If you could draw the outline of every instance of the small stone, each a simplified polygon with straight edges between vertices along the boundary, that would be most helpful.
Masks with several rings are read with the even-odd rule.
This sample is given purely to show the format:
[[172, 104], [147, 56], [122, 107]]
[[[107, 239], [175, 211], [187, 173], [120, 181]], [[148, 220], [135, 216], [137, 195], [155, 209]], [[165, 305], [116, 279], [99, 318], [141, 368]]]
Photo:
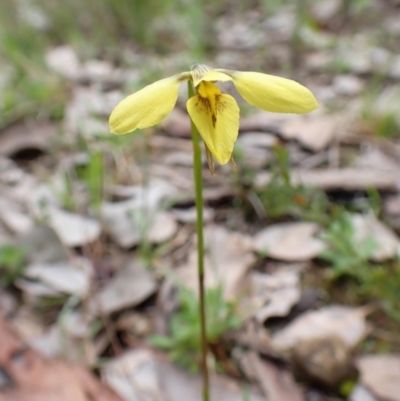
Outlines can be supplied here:
[[357, 95], [363, 90], [364, 86], [364, 82], [359, 78], [353, 75], [339, 75], [334, 78], [333, 85], [334, 90], [340, 95], [353, 96]]
[[69, 46], [61, 46], [48, 51], [45, 57], [47, 66], [53, 71], [58, 74], [69, 79], [75, 80], [79, 78], [81, 67], [79, 60], [74, 50]]
[[321, 1], [315, 2], [312, 6], [310, 11], [313, 18], [318, 22], [322, 24], [329, 23], [331, 19], [337, 15], [341, 8], [342, 2], [339, 0], [323, 0]]
[[308, 69], [312, 71], [316, 71], [323, 70], [329, 68], [332, 64], [334, 60], [334, 59], [331, 53], [318, 51], [319, 52], [312, 53], [306, 56], [305, 63], [305, 64]]
[[146, 316], [142, 314], [135, 312], [131, 312], [123, 315], [119, 318], [116, 324], [117, 329], [125, 331], [132, 334], [132, 335], [140, 337], [144, 337], [150, 334], [152, 330], [151, 320]]
[[109, 63], [105, 61], [97, 60], [88, 60], [83, 67], [83, 72], [88, 78], [92, 80], [99, 81], [106, 79], [113, 73], [113, 66]]
[[349, 397], [349, 401], [378, 401], [378, 399], [374, 397], [368, 389], [364, 386], [358, 383], [354, 388], [352, 392]]
[[340, 337], [334, 336], [328, 337], [299, 342], [295, 344], [293, 351], [293, 359], [300, 374], [304, 375], [309, 379], [331, 387], [335, 387], [348, 377], [353, 370], [351, 354], [346, 344]]

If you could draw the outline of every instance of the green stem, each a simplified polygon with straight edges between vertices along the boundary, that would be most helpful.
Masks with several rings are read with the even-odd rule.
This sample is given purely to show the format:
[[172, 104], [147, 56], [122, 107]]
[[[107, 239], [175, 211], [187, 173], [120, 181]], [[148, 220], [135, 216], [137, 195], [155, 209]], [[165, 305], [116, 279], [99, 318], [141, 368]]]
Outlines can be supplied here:
[[[209, 376], [207, 364], [207, 351], [206, 320], [204, 278], [204, 250], [203, 227], [203, 209], [202, 186], [202, 173], [201, 150], [199, 142], [199, 133], [192, 120], [191, 122], [191, 127], [193, 146], [193, 167], [195, 183], [195, 200], [197, 216], [196, 224], [197, 236], [198, 268], [199, 302], [200, 330], [201, 344], [203, 387], [203, 401], [209, 401], [210, 397], [209, 388]], [[195, 90], [191, 81], [188, 81], [188, 87], [189, 97], [194, 96]]]

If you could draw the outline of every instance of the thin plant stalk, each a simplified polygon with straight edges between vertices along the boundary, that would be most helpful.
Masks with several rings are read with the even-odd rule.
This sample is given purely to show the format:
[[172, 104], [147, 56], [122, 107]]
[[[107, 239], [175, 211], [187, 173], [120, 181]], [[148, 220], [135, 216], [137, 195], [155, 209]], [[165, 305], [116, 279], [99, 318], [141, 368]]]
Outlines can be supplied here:
[[[198, 267], [199, 302], [200, 329], [201, 347], [201, 363], [203, 382], [203, 401], [209, 401], [210, 397], [209, 386], [209, 376], [207, 362], [207, 352], [208, 348], [207, 344], [206, 327], [206, 308], [205, 301], [204, 278], [204, 248], [203, 225], [203, 208], [202, 185], [202, 173], [201, 150], [199, 140], [199, 134], [197, 129], [192, 120], [191, 123], [191, 129], [193, 145], [193, 168], [195, 184], [195, 197], [196, 213], [197, 217], [196, 221], [197, 239]], [[191, 81], [188, 81], [188, 87], [189, 97], [194, 96], [195, 90]]]

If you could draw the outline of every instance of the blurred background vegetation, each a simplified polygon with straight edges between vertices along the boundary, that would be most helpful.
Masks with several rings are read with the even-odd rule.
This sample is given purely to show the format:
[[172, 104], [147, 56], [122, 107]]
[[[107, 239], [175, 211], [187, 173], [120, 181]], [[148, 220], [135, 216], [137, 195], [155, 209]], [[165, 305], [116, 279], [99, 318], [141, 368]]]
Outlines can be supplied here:
[[[49, 116], [54, 119], [61, 119], [68, 92], [62, 82], [47, 72], [43, 56], [49, 47], [65, 44], [72, 45], [82, 59], [98, 58], [125, 66], [143, 67], [143, 71], [165, 76], [165, 65], [158, 61], [152, 63], [144, 57], [159, 56], [175, 58], [174, 68], [187, 69], [193, 60], [208, 60], [221, 50], [216, 37], [218, 28], [216, 22], [224, 15], [254, 27], [256, 32], [263, 29], [263, 22], [286, 8], [293, 9], [287, 21], [276, 19], [276, 26], [288, 24], [294, 15], [296, 25], [288, 39], [292, 54], [290, 60], [283, 65], [275, 60], [274, 44], [258, 42], [251, 46], [253, 69], [265, 70], [269, 68], [293, 75], [301, 73], [299, 62], [304, 50], [312, 50], [319, 47], [334, 50], [339, 44], [341, 36], [351, 37], [364, 27], [372, 27], [371, 40], [376, 47], [383, 43], [387, 49], [396, 50], [397, 40], [386, 33], [385, 28], [377, 25], [381, 12], [369, 13], [373, 0], [337, 0], [333, 6], [339, 5], [341, 17], [332, 23], [328, 21], [319, 21], [310, 12], [310, 7], [321, 1], [298, 0], [294, 2], [285, 0], [233, 1], [168, 0], [161, 2], [154, 0], [143, 1], [139, 0], [99, 0], [68, 1], [3, 0], [0, 5], [0, 53], [2, 69], [2, 94], [0, 127], [29, 115]], [[330, 68], [342, 73], [348, 71], [348, 60], [338, 57]], [[392, 131], [394, 122], [385, 120], [381, 129]], [[381, 75], [378, 71], [370, 90], [379, 87]], [[327, 28], [330, 36], [326, 37]]]

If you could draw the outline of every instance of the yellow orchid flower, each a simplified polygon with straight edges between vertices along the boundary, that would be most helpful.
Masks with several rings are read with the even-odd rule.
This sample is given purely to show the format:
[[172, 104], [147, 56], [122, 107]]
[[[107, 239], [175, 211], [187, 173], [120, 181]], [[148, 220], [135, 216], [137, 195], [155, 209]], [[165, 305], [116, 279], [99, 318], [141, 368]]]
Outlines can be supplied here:
[[173, 109], [178, 99], [179, 86], [183, 81], [191, 80], [196, 90], [196, 94], [187, 101], [187, 109], [191, 119], [197, 128], [205, 143], [210, 170], [214, 173], [213, 156], [221, 166], [232, 160], [233, 147], [238, 135], [239, 127], [239, 108], [234, 98], [228, 94], [222, 93], [219, 87], [215, 85], [216, 81], [224, 82], [232, 81], [240, 95], [250, 104], [266, 111], [281, 113], [292, 113], [301, 114], [310, 112], [318, 107], [316, 99], [309, 90], [295, 81], [279, 77], [256, 72], [248, 72], [214, 69], [202, 64], [195, 64], [191, 71], [182, 73], [157, 81], [122, 100], [112, 112], [109, 121], [110, 131], [115, 134], [125, 134], [134, 130], [154, 126], [163, 120]]

